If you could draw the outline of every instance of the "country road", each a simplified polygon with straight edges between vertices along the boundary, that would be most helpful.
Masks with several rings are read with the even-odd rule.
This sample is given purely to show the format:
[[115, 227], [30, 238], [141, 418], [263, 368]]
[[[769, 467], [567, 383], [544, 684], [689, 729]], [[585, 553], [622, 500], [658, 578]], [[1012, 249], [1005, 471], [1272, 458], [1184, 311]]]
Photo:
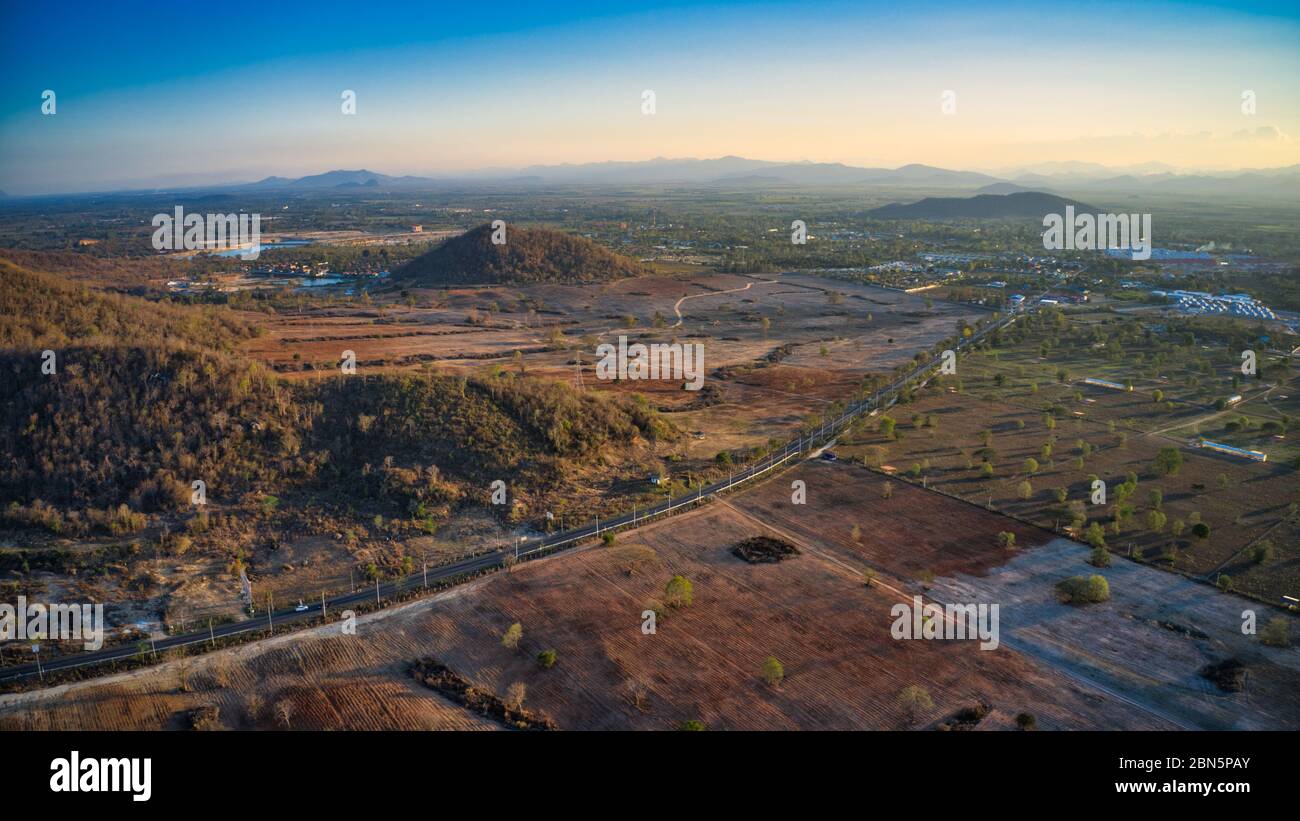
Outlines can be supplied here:
[[[865, 398], [850, 404], [836, 420], [826, 421], [812, 434], [798, 436], [754, 464], [710, 485], [642, 511], [637, 509], [605, 521], [595, 519], [589, 524], [533, 540], [524, 540], [513, 548], [499, 550], [421, 572], [359, 591], [328, 598], [304, 611], [285, 609], [245, 620], [152, 641], [150, 653], [211, 642], [218, 638], [256, 632], [306, 621], [352, 605], [373, 600], [381, 606], [385, 598], [478, 572], [503, 567], [509, 556], [521, 560], [564, 549], [588, 538], [597, 538], [604, 532], [624, 527], [634, 527], [649, 520], [695, 504], [776, 469], [804, 453], [822, 449], [859, 416], [874, 408], [891, 406], [890, 395], [938, 367], [942, 357], [938, 355]], [[142, 652], [134, 645], [122, 645], [0, 669], [0, 682], [35, 676], [43, 677], [44, 673], [128, 659]], [[1013, 313], [956, 343], [959, 351], [1014, 322], [1019, 315]]]
[[689, 299], [700, 298], [747, 291], [757, 284], [779, 284], [778, 280], [762, 280], [758, 282], [750, 282], [742, 288], [738, 288], [719, 291], [712, 291], [704, 293], [687, 295], [680, 298], [674, 305], [674, 311], [677, 318], [676, 323], [671, 327], [681, 327], [683, 323], [683, 315], [680, 309], [683, 302]]

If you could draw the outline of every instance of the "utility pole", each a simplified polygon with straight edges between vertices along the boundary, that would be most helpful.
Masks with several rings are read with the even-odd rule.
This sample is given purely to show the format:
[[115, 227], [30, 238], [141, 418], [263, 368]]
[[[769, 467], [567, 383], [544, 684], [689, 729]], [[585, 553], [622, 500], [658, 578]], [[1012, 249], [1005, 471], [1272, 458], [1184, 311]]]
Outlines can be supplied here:
[[377, 575], [375, 581], [375, 587], [376, 599], [377, 605], [381, 604], [380, 594], [379, 589], [379, 580]]
[[38, 673], [41, 681], [43, 681], [43, 670], [40, 662], [40, 658], [39, 654], [40, 644], [33, 644], [33, 651], [36, 655], [36, 659], [38, 668]]
[[267, 608], [268, 626], [271, 634], [273, 635], [273, 621], [272, 617], [273, 609], [273, 601], [270, 594], [268, 592], [268, 604]]
[[355, 587], [354, 573], [354, 569], [350, 567], [349, 569], [350, 587], [351, 592], [355, 592], [356, 588]]
[[428, 586], [427, 577], [427, 560], [423, 562], [423, 587], [427, 590]]
[[323, 589], [321, 592], [321, 599], [322, 619], [324, 622], [327, 618], [327, 614], [325, 600], [325, 595]]
[[212, 620], [209, 616], [208, 623], [210, 635], [210, 645], [214, 647], [215, 645], [215, 639], [212, 622]]

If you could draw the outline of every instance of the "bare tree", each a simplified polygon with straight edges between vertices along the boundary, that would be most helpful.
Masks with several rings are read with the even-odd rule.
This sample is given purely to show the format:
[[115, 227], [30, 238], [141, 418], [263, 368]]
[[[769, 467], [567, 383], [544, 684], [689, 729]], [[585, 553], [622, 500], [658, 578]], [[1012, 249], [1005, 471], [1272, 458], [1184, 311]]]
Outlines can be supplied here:
[[646, 712], [645, 701], [649, 693], [648, 689], [639, 681], [635, 679], [627, 679], [622, 686], [623, 695], [630, 705], [640, 712]]
[[898, 701], [904, 710], [908, 724], [914, 724], [923, 712], [933, 709], [934, 705], [929, 693], [925, 688], [915, 685], [911, 685], [902, 689], [898, 696]]
[[265, 705], [263, 697], [258, 692], [253, 692], [248, 694], [245, 700], [245, 710], [250, 723], [256, 724], [260, 717]]
[[228, 657], [224, 656], [220, 656], [212, 660], [210, 668], [212, 680], [216, 687], [221, 688], [227, 688], [231, 685], [232, 666]]
[[527, 688], [525, 684], [521, 682], [514, 682], [506, 689], [505, 703], [511, 708], [517, 711], [522, 710], [524, 701], [527, 693]]
[[292, 702], [286, 698], [277, 702], [275, 706], [275, 713], [279, 721], [283, 723], [286, 729], [290, 728], [291, 722], [294, 712], [294, 707]]

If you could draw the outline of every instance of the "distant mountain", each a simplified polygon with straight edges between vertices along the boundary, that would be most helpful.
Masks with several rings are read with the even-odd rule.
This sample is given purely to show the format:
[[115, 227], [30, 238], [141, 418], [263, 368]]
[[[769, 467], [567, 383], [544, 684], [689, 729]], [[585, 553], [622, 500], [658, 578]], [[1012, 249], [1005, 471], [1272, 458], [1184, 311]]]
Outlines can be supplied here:
[[1038, 189], [1070, 190], [1083, 193], [1094, 192], [1099, 196], [1110, 194], [1228, 195], [1237, 197], [1300, 200], [1300, 166], [1294, 165], [1274, 168], [1220, 171], [1185, 171], [1161, 162], [1153, 161], [1122, 167], [1112, 167], [1093, 163], [1071, 162], [1052, 162], [996, 171], [997, 175], [1023, 187]]
[[518, 175], [532, 177], [546, 182], [605, 183], [692, 183], [709, 182], [729, 176], [738, 176], [761, 172], [781, 164], [730, 156], [706, 160], [690, 158], [672, 159], [660, 157], [646, 161], [621, 161], [527, 167], [518, 171]]
[[268, 177], [244, 187], [262, 189], [314, 190], [367, 188], [391, 190], [396, 189], [413, 189], [427, 187], [436, 184], [436, 180], [420, 177], [408, 176], [396, 177], [361, 169], [363, 170], [334, 170], [315, 175], [306, 176], [294, 179], [275, 176]]
[[977, 172], [963, 171], [956, 171], [919, 164], [908, 164], [892, 170], [886, 169], [869, 169], [868, 181], [882, 183], [913, 183], [979, 185], [997, 182], [998, 178]]
[[619, 184], [651, 184], [655, 183], [716, 186], [788, 184], [793, 185], [906, 184], [925, 184], [933, 186], [971, 186], [994, 182], [998, 179], [978, 172], [956, 171], [918, 164], [906, 165], [896, 169], [859, 167], [836, 163], [796, 162], [788, 163], [754, 160], [733, 156], [712, 159], [674, 159], [660, 158], [637, 162], [608, 162], [529, 167], [519, 171], [517, 175], [544, 182]]
[[274, 176], [236, 187], [264, 190], [311, 191], [333, 189], [417, 190], [451, 182], [487, 181], [520, 184], [659, 184], [717, 186], [822, 185], [882, 185], [968, 188], [998, 182], [998, 178], [977, 172], [957, 171], [914, 163], [894, 169], [859, 167], [837, 163], [797, 162], [775, 162], [727, 156], [713, 159], [680, 158], [532, 166], [521, 169], [489, 169], [459, 174], [454, 179], [411, 176], [394, 177], [367, 170], [335, 170], [294, 179]]
[[630, 259], [612, 252], [590, 240], [552, 229], [507, 227], [506, 242], [500, 245], [492, 244], [492, 226], [484, 225], [454, 238], [398, 268], [393, 275], [394, 279], [418, 285], [522, 283], [550, 282], [557, 283], [601, 282], [641, 275], [647, 270]]
[[1101, 179], [1126, 174], [1138, 176], [1166, 173], [1175, 173], [1178, 169], [1165, 163], [1153, 161], [1121, 167], [1111, 167], [1099, 163], [1072, 161], [1053, 161], [995, 171], [996, 176], [1011, 179], [1020, 179], [1025, 177], [1067, 179]]
[[975, 190], [975, 194], [994, 194], [1001, 195], [1034, 191], [1034, 188], [1029, 188], [1010, 182], [999, 182], [983, 186]]
[[290, 193], [381, 193], [395, 191], [415, 192], [484, 185], [531, 187], [553, 185], [660, 185], [751, 190], [786, 187], [853, 186], [917, 190], [918, 194], [951, 193], [999, 194], [1058, 191], [1100, 200], [1119, 195], [1127, 200], [1145, 194], [1231, 196], [1245, 199], [1300, 200], [1300, 166], [1244, 170], [1189, 173], [1157, 161], [1121, 167], [1074, 161], [1042, 163], [984, 173], [910, 164], [894, 168], [861, 167], [831, 162], [776, 162], [728, 156], [710, 159], [680, 158], [532, 166], [525, 168], [488, 168], [442, 176], [392, 176], [365, 169], [337, 170], [295, 178], [271, 176], [255, 182], [199, 185], [99, 193], [138, 194], [167, 192]]
[[932, 220], [955, 219], [1040, 218], [1049, 213], [1062, 213], [1066, 205], [1073, 205], [1077, 211], [1097, 213], [1097, 208], [1055, 195], [1034, 191], [1000, 194], [982, 194], [967, 198], [926, 198], [911, 204], [892, 203], [869, 211], [870, 216], [885, 219], [928, 219]]

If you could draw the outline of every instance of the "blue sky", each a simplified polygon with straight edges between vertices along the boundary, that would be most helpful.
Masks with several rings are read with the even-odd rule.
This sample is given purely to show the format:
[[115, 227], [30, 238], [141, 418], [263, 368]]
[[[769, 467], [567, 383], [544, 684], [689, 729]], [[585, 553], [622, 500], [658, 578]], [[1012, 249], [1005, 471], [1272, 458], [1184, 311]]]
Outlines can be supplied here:
[[[994, 168], [1019, 162], [1074, 159], [1119, 164], [1164, 160], [1183, 167], [1262, 167], [1300, 162], [1300, 12], [1294, 4], [1158, 3], [1147, 4], [827, 3], [291, 3], [208, 5], [176, 3], [72, 4], [0, 1], [0, 189], [19, 194], [236, 180], [363, 166], [390, 173], [442, 173], [543, 163], [733, 154], [769, 159]], [[339, 96], [345, 88], [357, 92], [357, 115], [342, 115]], [[656, 115], [643, 116], [639, 98], [646, 88], [656, 92]], [[41, 115], [41, 91], [57, 92], [57, 114]], [[1239, 99], [1247, 88], [1257, 95], [1257, 113], [1244, 116]], [[956, 115], [939, 112], [939, 94], [956, 91]]]

